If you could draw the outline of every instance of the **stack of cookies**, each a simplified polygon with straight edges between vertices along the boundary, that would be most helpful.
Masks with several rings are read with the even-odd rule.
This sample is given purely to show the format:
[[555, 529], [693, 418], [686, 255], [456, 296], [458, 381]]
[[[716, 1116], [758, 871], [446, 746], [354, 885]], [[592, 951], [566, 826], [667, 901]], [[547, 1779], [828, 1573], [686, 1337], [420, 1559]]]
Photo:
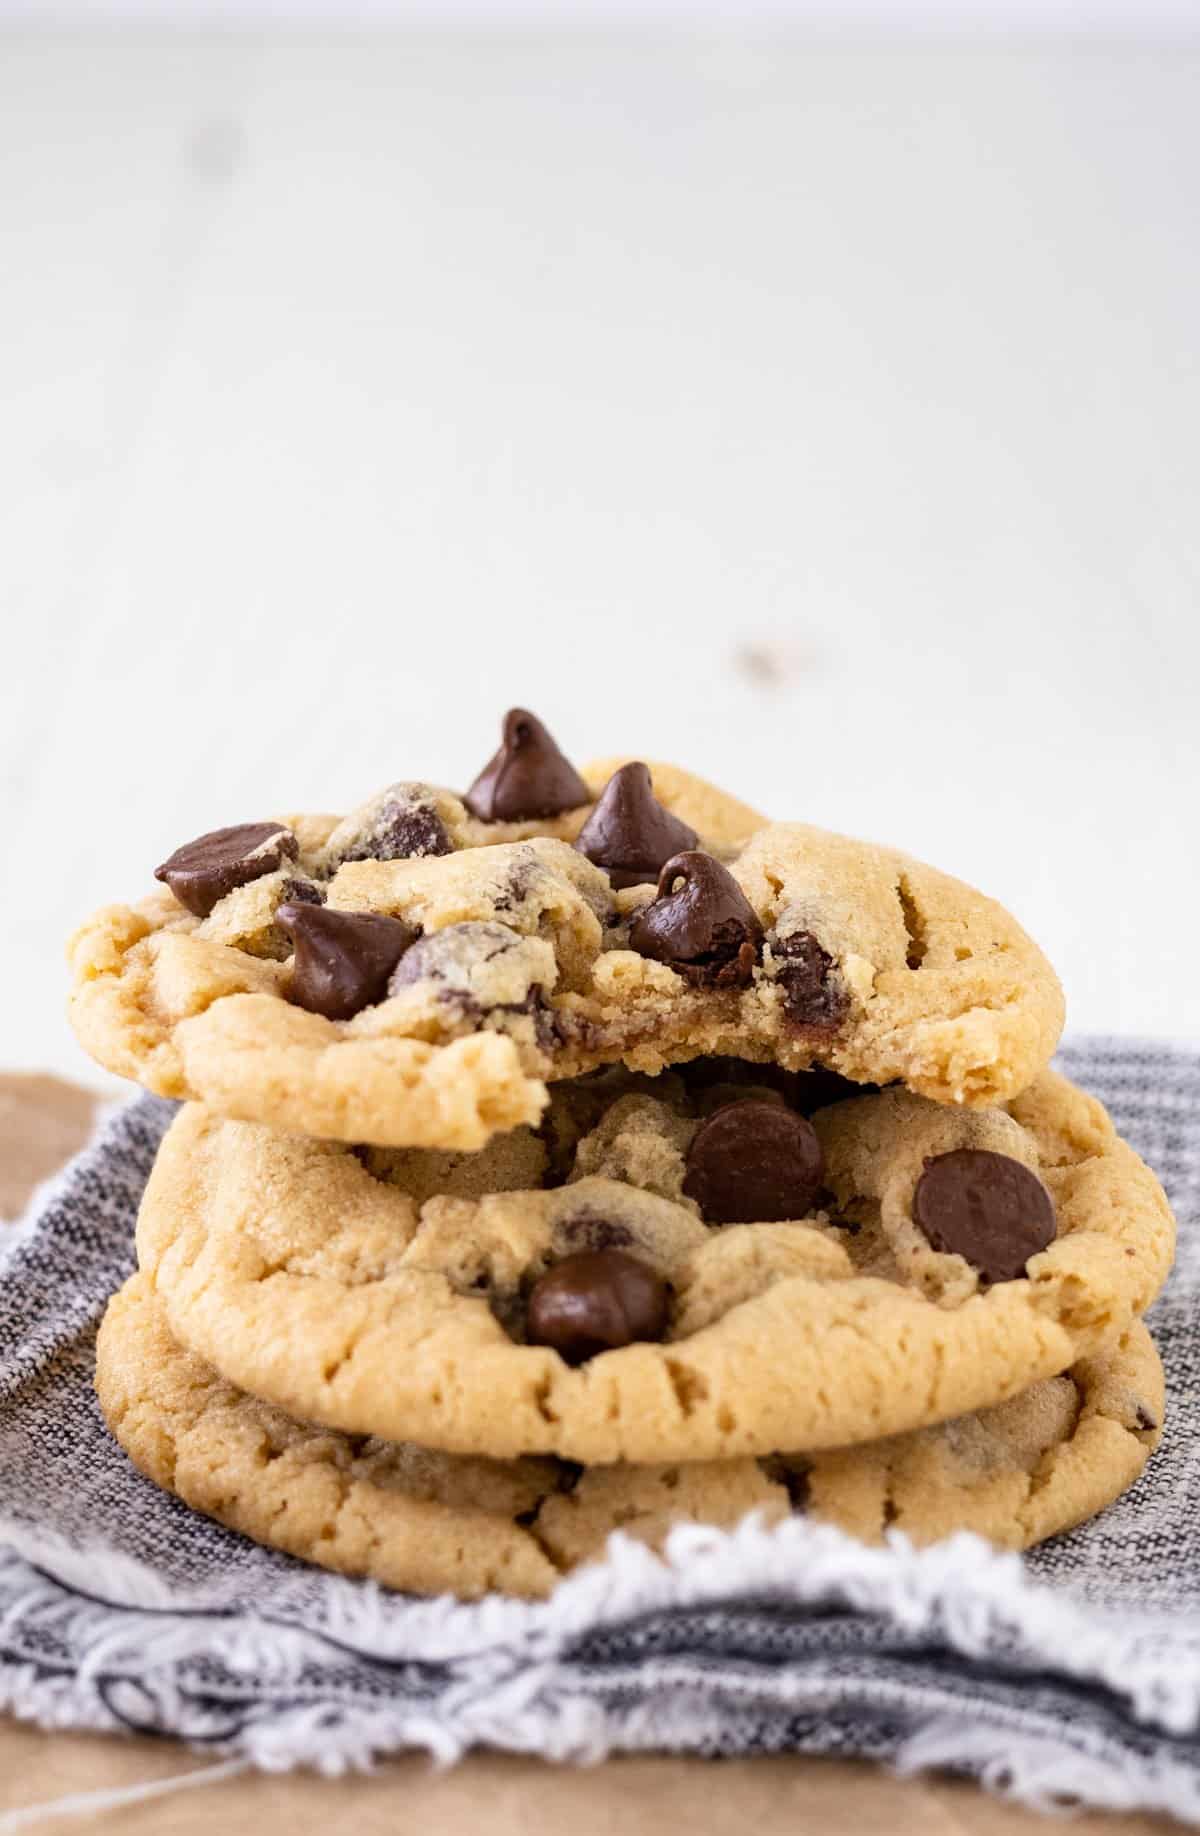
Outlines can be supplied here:
[[1164, 1383], [1142, 1316], [1171, 1265], [1174, 1225], [1161, 1189], [1095, 1101], [1046, 1068], [1062, 1026], [1062, 996], [1051, 966], [1017, 923], [990, 899], [905, 855], [793, 822], [774, 822], [677, 767], [607, 760], [578, 772], [532, 713], [509, 712], [497, 752], [465, 794], [397, 782], [352, 814], [242, 823], [186, 843], [158, 868], [156, 896], [100, 912], [73, 940], [73, 1020], [100, 1063], [184, 1104], [165, 1137], [137, 1224], [138, 1271], [112, 1302], [98, 1340], [97, 1392], [114, 1434], [144, 1475], [230, 1527], [309, 1561], [412, 1591], [542, 1596], [618, 1529], [657, 1545], [683, 1519], [730, 1527], [752, 1510], [773, 1521], [798, 1511], [876, 1541], [891, 1527], [922, 1543], [964, 1528], [1020, 1548], [1081, 1522], [1133, 1484], [1161, 1435]]

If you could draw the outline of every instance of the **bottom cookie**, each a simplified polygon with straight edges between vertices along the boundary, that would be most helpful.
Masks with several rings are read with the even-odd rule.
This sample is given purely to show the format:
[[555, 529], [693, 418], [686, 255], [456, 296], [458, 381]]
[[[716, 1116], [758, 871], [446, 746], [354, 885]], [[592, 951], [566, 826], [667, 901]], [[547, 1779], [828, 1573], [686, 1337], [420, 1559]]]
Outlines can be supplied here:
[[262, 1543], [330, 1569], [419, 1593], [547, 1595], [567, 1571], [599, 1555], [615, 1529], [657, 1546], [684, 1519], [730, 1528], [751, 1510], [773, 1521], [798, 1510], [874, 1542], [891, 1526], [924, 1545], [963, 1528], [1017, 1550], [1075, 1526], [1110, 1503], [1135, 1481], [1161, 1436], [1163, 1371], [1149, 1334], [1139, 1321], [1110, 1349], [990, 1410], [901, 1436], [815, 1455], [687, 1464], [582, 1468], [544, 1457], [499, 1462], [330, 1432], [301, 1423], [236, 1389], [173, 1340], [149, 1280], [137, 1274], [111, 1302], [97, 1341], [97, 1394], [114, 1435], [143, 1475], [208, 1515]]

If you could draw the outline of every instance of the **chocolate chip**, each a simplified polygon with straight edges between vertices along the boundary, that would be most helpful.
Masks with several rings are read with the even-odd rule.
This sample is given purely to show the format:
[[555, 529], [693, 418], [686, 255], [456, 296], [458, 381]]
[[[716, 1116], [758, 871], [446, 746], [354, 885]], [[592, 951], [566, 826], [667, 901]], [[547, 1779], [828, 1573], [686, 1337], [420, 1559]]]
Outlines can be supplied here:
[[528, 961], [492, 972], [488, 969], [499, 957], [528, 945], [529, 941], [502, 923], [466, 920], [420, 937], [397, 963], [387, 990], [392, 995], [423, 981], [434, 985], [437, 999], [461, 1019], [476, 1023], [491, 1018], [529, 1016], [537, 1045], [549, 1057], [564, 1043], [564, 1028], [555, 1010], [548, 1004], [537, 966]]
[[715, 1224], [769, 1222], [801, 1219], [807, 1215], [823, 1183], [824, 1165], [821, 1145], [810, 1123], [792, 1110], [772, 1101], [748, 1099], [727, 1104], [699, 1127], [688, 1150], [683, 1192], [698, 1204], [705, 1222]]
[[1143, 1432], [1156, 1431], [1159, 1426], [1158, 1418], [1143, 1404], [1139, 1403], [1136, 1408], [1135, 1421], [1137, 1430]]
[[649, 768], [642, 762], [633, 762], [620, 767], [610, 779], [580, 833], [574, 846], [596, 865], [605, 868], [614, 887], [623, 888], [655, 881], [665, 861], [679, 852], [697, 847], [697, 833], [663, 807], [654, 795]]
[[764, 935], [758, 918], [732, 874], [711, 856], [696, 849], [675, 854], [661, 869], [655, 899], [638, 914], [630, 929], [630, 945], [636, 952], [668, 965], [693, 983], [708, 987], [745, 986], [750, 980]]
[[179, 902], [198, 917], [206, 917], [227, 893], [276, 870], [285, 858], [294, 859], [298, 853], [297, 837], [278, 823], [260, 822], [232, 826], [207, 833], [177, 849], [155, 872], [155, 878], [166, 883]]
[[443, 984], [465, 995], [471, 995], [475, 975], [480, 966], [521, 944], [522, 939], [519, 933], [502, 924], [484, 921], [465, 921], [426, 934], [416, 941], [398, 962], [391, 977], [391, 993], [425, 980]]
[[404, 952], [412, 946], [416, 933], [407, 923], [388, 915], [340, 911], [326, 907], [292, 903], [279, 907], [275, 919], [294, 940], [294, 964], [287, 997], [296, 1005], [334, 1020], [344, 1020], [384, 998], [391, 973]]
[[776, 962], [775, 979], [782, 988], [784, 1012], [791, 1021], [809, 1030], [834, 1031], [844, 1018], [849, 1005], [848, 993], [834, 978], [834, 961], [810, 932], [800, 931], [771, 941], [771, 953]]
[[599, 1354], [637, 1342], [662, 1340], [668, 1320], [668, 1288], [664, 1280], [644, 1263], [618, 1249], [578, 1252], [557, 1263], [533, 1285], [528, 1301], [526, 1332], [527, 1342], [555, 1349], [567, 1364], [578, 1365]]
[[990, 1283], [1022, 1278], [1028, 1259], [1046, 1248], [1056, 1237], [1056, 1220], [1052, 1198], [1040, 1179], [1020, 1161], [990, 1150], [960, 1149], [927, 1159], [913, 1196], [913, 1217], [936, 1251], [960, 1255]]
[[465, 794], [464, 801], [469, 812], [484, 822], [525, 820], [552, 816], [590, 801], [591, 792], [540, 721], [525, 709], [513, 708], [504, 716], [501, 746]]
[[452, 852], [452, 844], [446, 829], [435, 807], [419, 804], [404, 803], [397, 800], [384, 805], [369, 830], [336, 857], [339, 864], [369, 859], [388, 860], [443, 856]]
[[493, 899], [493, 908], [498, 911], [516, 911], [536, 888], [545, 885], [548, 877], [544, 863], [529, 851], [520, 849], [515, 862], [495, 892]]

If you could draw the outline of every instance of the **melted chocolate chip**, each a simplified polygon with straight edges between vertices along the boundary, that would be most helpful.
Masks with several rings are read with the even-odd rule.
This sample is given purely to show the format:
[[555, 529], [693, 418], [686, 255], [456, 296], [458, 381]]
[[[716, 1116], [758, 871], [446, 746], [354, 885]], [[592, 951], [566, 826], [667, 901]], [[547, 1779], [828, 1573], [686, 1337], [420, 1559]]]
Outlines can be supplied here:
[[499, 957], [522, 946], [525, 940], [519, 933], [502, 924], [488, 921], [466, 921], [421, 936], [396, 964], [387, 988], [392, 995], [423, 981], [434, 985], [437, 1000], [452, 1010], [458, 1018], [477, 1024], [488, 1018], [528, 1016], [532, 1022], [536, 1044], [549, 1057], [563, 1044], [565, 1023], [548, 1002], [540, 984], [529, 986], [523, 997], [515, 1000], [497, 1000], [495, 983], [488, 999], [487, 967]]
[[670, 966], [690, 982], [709, 987], [744, 986], [750, 981], [763, 938], [761, 923], [735, 879], [724, 866], [703, 851], [689, 850], [672, 857], [661, 870], [655, 899], [637, 915], [630, 929], [630, 945], [634, 951]]
[[297, 878], [288, 878], [282, 885], [280, 903], [324, 905], [327, 895], [325, 889], [311, 881]]
[[464, 921], [426, 934], [417, 940], [397, 964], [391, 979], [390, 992], [395, 993], [403, 988], [425, 980], [444, 985], [466, 996], [471, 996], [474, 975], [481, 966], [522, 943], [521, 934], [502, 924], [485, 921]]
[[563, 1043], [558, 1014], [546, 1001], [540, 989], [535, 987], [519, 1002], [497, 1003], [487, 1008], [468, 997], [453, 996], [465, 1017], [472, 1016], [482, 1020], [487, 1013], [496, 1016], [528, 1017], [531, 1021], [537, 1048], [550, 1057]]
[[413, 929], [401, 920], [382, 914], [349, 912], [313, 905], [292, 903], [279, 907], [275, 919], [294, 940], [294, 963], [287, 996], [294, 1004], [334, 1020], [343, 1020], [384, 999], [392, 970], [416, 937]]
[[792, 1110], [771, 1101], [748, 1099], [734, 1102], [717, 1111], [697, 1131], [688, 1150], [683, 1192], [699, 1205], [704, 1221], [713, 1224], [769, 1222], [802, 1219], [810, 1210], [823, 1182], [824, 1164], [820, 1143], [810, 1123]]
[[406, 804], [397, 801], [384, 806], [372, 831], [338, 855], [339, 864], [369, 859], [388, 860], [443, 856], [452, 852], [452, 844], [446, 829], [435, 807], [419, 804]]
[[592, 1252], [615, 1249], [627, 1249], [633, 1242], [632, 1233], [626, 1225], [584, 1209], [561, 1224], [557, 1233], [562, 1243], [570, 1247], [572, 1251], [585, 1249]]
[[197, 916], [205, 918], [230, 891], [277, 870], [285, 858], [294, 859], [299, 852], [296, 837], [279, 823], [259, 822], [232, 826], [207, 833], [180, 847], [155, 870], [155, 878], [166, 883], [178, 901]]
[[544, 864], [532, 852], [523, 848], [517, 854], [515, 862], [494, 894], [493, 905], [496, 911], [515, 911], [526, 901], [532, 891], [540, 885], [544, 885], [547, 878], [547, 871]]
[[571, 1030], [569, 1020], [548, 1004], [540, 990], [534, 989], [521, 1006], [532, 1018], [536, 1043], [539, 1049], [550, 1057], [567, 1042]]
[[990, 1283], [1022, 1278], [1028, 1260], [1055, 1240], [1057, 1226], [1052, 1198], [1040, 1179], [1020, 1161], [990, 1150], [960, 1149], [927, 1159], [913, 1196], [913, 1217], [936, 1251], [960, 1255]]
[[664, 863], [676, 853], [697, 847], [697, 833], [663, 807], [654, 795], [650, 771], [644, 763], [634, 762], [621, 766], [609, 781], [574, 844], [590, 861], [606, 870], [614, 887], [623, 888], [655, 881]]
[[590, 801], [591, 792], [540, 721], [525, 709], [513, 708], [503, 717], [502, 744], [466, 793], [463, 801], [472, 815], [485, 822], [527, 820], [552, 816]]
[[647, 1265], [618, 1249], [578, 1252], [557, 1263], [533, 1285], [528, 1301], [526, 1331], [527, 1342], [555, 1349], [567, 1364], [578, 1365], [597, 1355], [636, 1342], [662, 1340], [667, 1326], [669, 1294], [666, 1282]]
[[849, 1005], [848, 993], [834, 978], [834, 961], [810, 932], [800, 931], [786, 937], [772, 939], [771, 950], [776, 963], [775, 978], [783, 992], [783, 1008], [789, 1020], [807, 1029], [832, 1032], [841, 1024]]

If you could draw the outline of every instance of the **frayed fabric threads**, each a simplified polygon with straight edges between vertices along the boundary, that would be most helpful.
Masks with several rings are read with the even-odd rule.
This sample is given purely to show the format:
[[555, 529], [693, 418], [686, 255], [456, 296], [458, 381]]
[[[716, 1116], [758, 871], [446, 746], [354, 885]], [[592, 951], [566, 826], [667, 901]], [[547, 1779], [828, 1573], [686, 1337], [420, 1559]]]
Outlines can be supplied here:
[[[181, 1789], [231, 1766], [361, 1771], [389, 1752], [418, 1747], [445, 1765], [480, 1744], [584, 1763], [617, 1751], [858, 1753], [908, 1771], [936, 1765], [971, 1774], [1027, 1803], [1157, 1809], [1200, 1823], [1200, 1558], [1189, 1518], [1200, 1480], [1200, 1430], [1177, 1408], [1163, 1447], [1136, 1488], [1096, 1522], [1020, 1560], [966, 1535], [920, 1552], [898, 1537], [876, 1550], [798, 1518], [770, 1529], [752, 1518], [732, 1532], [680, 1526], [662, 1557], [617, 1536], [605, 1561], [568, 1578], [548, 1602], [415, 1600], [306, 1568], [209, 1523], [138, 1478], [105, 1431], [91, 1392], [92, 1338], [106, 1299], [130, 1271], [136, 1204], [172, 1107], [146, 1097], [109, 1120], [94, 1142], [0, 1245], [0, 1704], [43, 1726], [173, 1733], [221, 1762], [161, 1785]], [[1069, 1047], [1063, 1068], [1099, 1095], [1166, 1184], [1180, 1218], [1180, 1266], [1151, 1319], [1175, 1397], [1193, 1393], [1200, 1369], [1192, 1328], [1200, 1279], [1200, 1055], [1148, 1045], [1095, 1041]]]

